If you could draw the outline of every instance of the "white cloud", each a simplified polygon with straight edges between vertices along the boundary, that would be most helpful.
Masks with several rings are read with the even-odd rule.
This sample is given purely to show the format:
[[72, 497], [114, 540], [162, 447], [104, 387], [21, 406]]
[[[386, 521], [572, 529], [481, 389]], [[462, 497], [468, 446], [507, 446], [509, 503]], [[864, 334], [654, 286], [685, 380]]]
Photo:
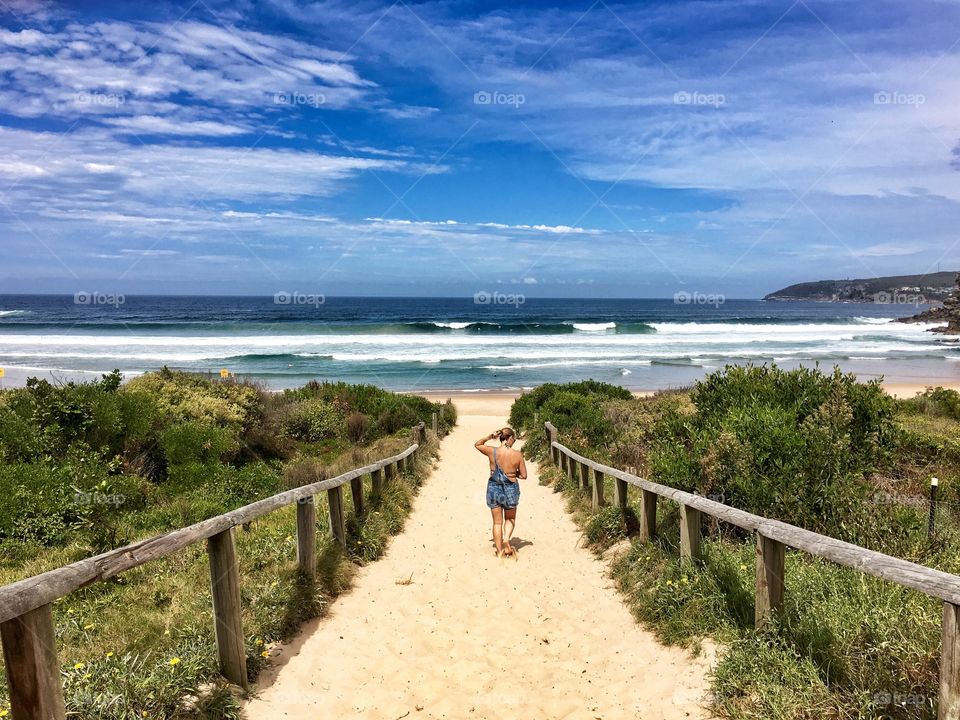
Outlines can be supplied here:
[[129, 117], [111, 118], [103, 121], [109, 125], [136, 133], [193, 136], [224, 137], [246, 134], [252, 129], [220, 122], [208, 121], [182, 121], [171, 118], [143, 115]]
[[437, 221], [426, 221], [420, 220], [414, 221], [402, 219], [391, 219], [372, 217], [365, 220], [384, 226], [408, 226], [431, 227], [457, 226], [503, 230], [532, 231], [555, 234], [587, 234], [592, 235], [603, 234], [602, 230], [563, 225], [523, 224], [509, 224], [494, 222], [477, 222], [473, 223], [453, 220]]
[[892, 243], [883, 243], [869, 246], [869, 247], [854, 250], [853, 255], [857, 257], [893, 257], [915, 255], [923, 251], [923, 246], [915, 243], [902, 244]]

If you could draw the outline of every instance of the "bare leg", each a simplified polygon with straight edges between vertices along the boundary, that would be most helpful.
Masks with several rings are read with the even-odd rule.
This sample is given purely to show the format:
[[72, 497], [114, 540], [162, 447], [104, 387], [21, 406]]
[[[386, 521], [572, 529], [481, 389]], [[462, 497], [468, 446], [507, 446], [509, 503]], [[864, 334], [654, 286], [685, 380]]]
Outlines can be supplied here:
[[509, 554], [513, 554], [514, 551], [510, 543], [515, 528], [517, 509], [514, 508], [505, 510], [505, 515], [503, 539], [503, 543]]
[[493, 524], [493, 538], [496, 549], [496, 553], [499, 557], [503, 551], [503, 509], [499, 507], [496, 507], [491, 509]]

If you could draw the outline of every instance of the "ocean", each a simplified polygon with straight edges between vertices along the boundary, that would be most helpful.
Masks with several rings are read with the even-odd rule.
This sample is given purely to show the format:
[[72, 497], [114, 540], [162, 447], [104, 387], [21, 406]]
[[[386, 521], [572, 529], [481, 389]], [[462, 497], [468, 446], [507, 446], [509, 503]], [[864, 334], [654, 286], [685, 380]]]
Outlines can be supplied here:
[[92, 293], [75, 296], [0, 296], [0, 367], [5, 369], [7, 386], [30, 375], [72, 378], [119, 369], [129, 376], [162, 367], [216, 373], [225, 368], [236, 376], [256, 378], [273, 388], [294, 387], [313, 379], [372, 383], [391, 389], [412, 391], [519, 390], [545, 383], [593, 378], [635, 389], [681, 387], [726, 364], [774, 362], [786, 367], [805, 365], [840, 366], [865, 378], [884, 376], [889, 382], [960, 381], [960, 348], [955, 341], [926, 332], [926, 326], [891, 323], [890, 319], [918, 312], [915, 306], [738, 300], [694, 295], [671, 299], [539, 299], [494, 293], [475, 298], [348, 298], [292, 294], [270, 297], [112, 296]]

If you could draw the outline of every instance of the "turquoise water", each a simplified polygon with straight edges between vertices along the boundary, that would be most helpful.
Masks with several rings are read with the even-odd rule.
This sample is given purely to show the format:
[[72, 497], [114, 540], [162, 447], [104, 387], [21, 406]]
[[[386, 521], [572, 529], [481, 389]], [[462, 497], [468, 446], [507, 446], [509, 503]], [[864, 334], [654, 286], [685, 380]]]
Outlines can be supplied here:
[[924, 326], [891, 323], [889, 319], [917, 312], [913, 306], [767, 302], [752, 300], [558, 300], [490, 294], [479, 298], [352, 298], [309, 296], [291, 292], [267, 298], [107, 296], [0, 296], [0, 364], [11, 378], [58, 373], [65, 376], [119, 369], [131, 375], [166, 365], [172, 368], [216, 372], [225, 367], [236, 375], [255, 377], [274, 387], [297, 386], [310, 379], [340, 379], [404, 390], [456, 390], [523, 389], [545, 382], [594, 378], [641, 390], [684, 385], [727, 363], [835, 364], [866, 377], [883, 375], [891, 381], [960, 380], [960, 350], [954, 342], [927, 332]]

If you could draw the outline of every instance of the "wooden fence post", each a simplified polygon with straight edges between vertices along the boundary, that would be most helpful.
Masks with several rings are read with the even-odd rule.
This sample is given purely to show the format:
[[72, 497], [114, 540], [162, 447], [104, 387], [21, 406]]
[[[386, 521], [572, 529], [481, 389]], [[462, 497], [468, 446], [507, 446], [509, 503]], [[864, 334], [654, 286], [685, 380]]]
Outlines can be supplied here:
[[568, 455], [564, 455], [565, 470], [568, 480], [572, 482], [574, 481], [574, 471], [575, 467], [574, 462]]
[[374, 494], [378, 495], [382, 494], [384, 483], [384, 473], [382, 468], [371, 472], [372, 487]]
[[208, 548], [216, 639], [221, 673], [227, 680], [245, 689], [248, 685], [246, 667], [246, 653], [241, 618], [241, 602], [238, 565], [235, 547], [234, 527], [209, 537]]
[[45, 605], [4, 622], [0, 626], [12, 717], [16, 720], [64, 720], [66, 715], [59, 663], [57, 655], [55, 630], [51, 605]]
[[687, 505], [680, 504], [680, 513], [681, 553], [681, 558], [693, 561], [700, 560], [700, 519], [701, 515], [700, 511]]
[[580, 481], [582, 491], [586, 493], [590, 493], [590, 467], [585, 463], [578, 463], [579, 467]]
[[397, 463], [393, 462], [384, 467], [384, 477], [385, 483], [389, 483], [391, 481], [396, 477], [397, 473]]
[[960, 607], [949, 602], [944, 602], [943, 606], [942, 627], [942, 643], [940, 665], [940, 675], [938, 699], [938, 720], [958, 720], [960, 716], [960, 635]]
[[625, 481], [615, 477], [615, 486], [616, 502], [617, 506], [625, 510], [628, 506], [628, 483]]
[[599, 510], [604, 504], [604, 474], [601, 470], [594, 469], [593, 476], [592, 509], [595, 511]]
[[401, 458], [397, 463], [397, 467], [400, 474], [406, 473], [407, 469], [407, 458]]
[[640, 540], [646, 542], [652, 540], [656, 534], [656, 527], [657, 505], [658, 496], [653, 492], [642, 488], [641, 495]]
[[298, 500], [296, 514], [297, 524], [297, 560], [299, 569], [309, 577], [314, 579], [316, 572], [316, 523], [315, 502], [314, 495]]
[[343, 503], [343, 485], [328, 489], [328, 503], [329, 509], [331, 530], [334, 537], [342, 548], [346, 549], [346, 532]]
[[433, 412], [431, 416], [431, 428], [434, 434], [434, 435], [438, 435], [439, 426], [438, 423], [438, 416], [436, 412]]
[[351, 492], [354, 512], [357, 517], [362, 516], [364, 511], [365, 500], [364, 495], [363, 476], [359, 476], [351, 480]]
[[756, 563], [755, 627], [760, 630], [766, 625], [772, 615], [782, 609], [784, 593], [785, 547], [782, 543], [757, 534]]

